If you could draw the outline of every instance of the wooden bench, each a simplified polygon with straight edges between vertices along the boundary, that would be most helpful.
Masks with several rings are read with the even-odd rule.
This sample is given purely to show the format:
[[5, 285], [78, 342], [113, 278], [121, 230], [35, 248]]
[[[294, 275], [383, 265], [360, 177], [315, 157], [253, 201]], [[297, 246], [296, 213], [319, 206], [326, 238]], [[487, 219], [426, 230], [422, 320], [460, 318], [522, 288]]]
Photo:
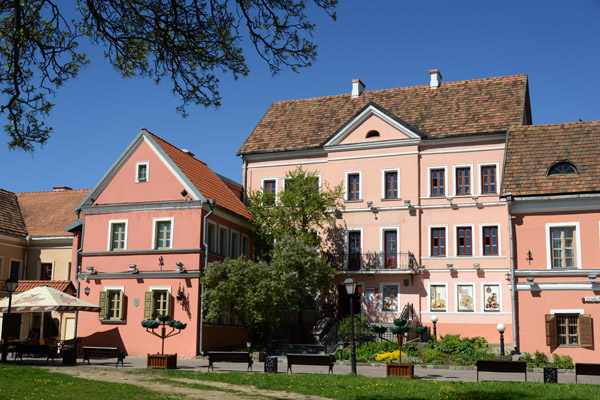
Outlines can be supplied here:
[[15, 345], [15, 360], [18, 356], [23, 361], [23, 354], [26, 354], [42, 356], [46, 356], [46, 364], [50, 358], [54, 364], [54, 358], [56, 355], [56, 348], [53, 346], [36, 344], [24, 343], [19, 343]]
[[600, 364], [588, 363], [576, 363], [575, 366], [575, 375], [576, 385], [577, 383], [577, 379], [578, 375], [599, 376], [600, 376]]
[[292, 372], [292, 365], [322, 365], [330, 367], [328, 373], [333, 374], [333, 367], [335, 360], [335, 356], [332, 354], [287, 354], [287, 368], [289, 372]]
[[252, 357], [250, 353], [244, 352], [217, 351], [216, 351], [208, 351], [209, 362], [208, 369], [210, 372], [211, 368], [214, 372], [214, 362], [247, 362], [248, 364], [247, 370], [252, 371], [252, 366], [253, 362]]
[[90, 364], [90, 359], [104, 359], [117, 358], [116, 366], [118, 367], [119, 361], [123, 367], [124, 365], [124, 360], [125, 356], [124, 352], [119, 351], [117, 347], [101, 347], [83, 346], [83, 362], [88, 361], [88, 364]]
[[511, 361], [489, 360], [477, 360], [476, 364], [477, 370], [477, 382], [479, 382], [479, 372], [493, 372], [516, 373], [523, 373], [526, 381], [527, 381], [527, 363], [523, 361]]

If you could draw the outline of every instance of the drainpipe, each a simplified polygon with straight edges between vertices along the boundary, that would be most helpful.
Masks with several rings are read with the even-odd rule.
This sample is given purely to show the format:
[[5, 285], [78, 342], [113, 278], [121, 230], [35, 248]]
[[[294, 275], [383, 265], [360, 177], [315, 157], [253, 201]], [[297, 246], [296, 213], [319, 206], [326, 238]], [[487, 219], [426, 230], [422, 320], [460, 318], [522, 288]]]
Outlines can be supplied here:
[[[208, 213], [204, 216], [203, 227], [204, 232], [203, 235], [203, 242], [205, 253], [205, 262], [203, 271], [205, 272], [208, 267], [208, 255], [209, 253], [207, 235], [208, 227], [207, 222], [209, 217], [213, 214], [216, 203], [216, 199], [210, 199], [209, 202], [210, 209]], [[204, 281], [201, 277], [201, 295], [200, 302], [201, 300], [200, 319], [200, 324], [199, 353], [203, 356], [203, 328], [204, 306]]]
[[[76, 218], [81, 225], [82, 226], [81, 233], [80, 247], [76, 250], [76, 263], [75, 267], [76, 271], [75, 276], [76, 284], [76, 288], [77, 298], [80, 298], [80, 281], [78, 275], [81, 271], [81, 266], [79, 261], [83, 246], [84, 233], [85, 223], [80, 217], [81, 209], [77, 209], [76, 212], [77, 217]], [[79, 311], [75, 311], [74, 334], [74, 338], [77, 338], [78, 319], [78, 315]]]
[[510, 252], [510, 269], [511, 291], [511, 305], [513, 340], [513, 352], [518, 354], [518, 340], [517, 319], [516, 296], [516, 279], [515, 274], [514, 251], [513, 235], [512, 214], [512, 194], [510, 193], [506, 193], [508, 216], [509, 230]]
[[28, 252], [31, 241], [31, 236], [27, 235], [26, 238], [26, 246], [24, 251], [23, 260], [23, 267], [21, 280], [26, 280], [27, 278], [26, 274], [27, 268], [28, 256]]
[[243, 195], [242, 203], [246, 204], [246, 199], [247, 179], [247, 170], [248, 168], [246, 159], [242, 156], [243, 165], [242, 166], [242, 186], [243, 184], [242, 197]]

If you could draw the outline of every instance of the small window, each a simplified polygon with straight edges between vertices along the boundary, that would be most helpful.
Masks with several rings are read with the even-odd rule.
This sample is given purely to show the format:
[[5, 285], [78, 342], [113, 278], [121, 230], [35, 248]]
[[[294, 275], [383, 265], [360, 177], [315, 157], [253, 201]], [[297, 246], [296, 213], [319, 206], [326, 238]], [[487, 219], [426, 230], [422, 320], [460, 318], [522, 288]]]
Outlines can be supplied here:
[[474, 293], [474, 286], [470, 284], [458, 284], [457, 287], [457, 295], [456, 299], [458, 304], [457, 305], [457, 311], [462, 312], [475, 312]]
[[359, 270], [361, 265], [361, 231], [349, 231], [348, 234], [348, 270]]
[[570, 162], [566, 161], [561, 161], [553, 164], [549, 169], [547, 174], [548, 176], [553, 175], [573, 175], [580, 174], [576, 166]]
[[155, 232], [155, 249], [170, 249], [172, 245], [172, 222], [169, 220], [156, 221]]
[[446, 232], [445, 228], [431, 228], [431, 256], [446, 256], [446, 238], [445, 234]]
[[145, 297], [144, 316], [145, 319], [156, 319], [158, 315], [170, 315], [171, 309], [171, 300], [170, 291], [161, 289], [157, 290], [156, 289], [145, 293]]
[[380, 133], [379, 132], [375, 130], [370, 130], [366, 135], [367, 140], [369, 138], [380, 137]]
[[575, 234], [576, 230], [575, 227], [559, 227], [550, 229], [551, 237], [551, 246], [552, 268], [572, 268], [576, 267], [576, 251]]
[[360, 200], [360, 174], [352, 173], [353, 174], [348, 174], [347, 179], [347, 200]]
[[207, 235], [207, 240], [208, 248], [210, 253], [216, 253], [216, 225], [212, 223], [208, 222]]
[[219, 232], [219, 254], [222, 256], [226, 257], [228, 254], [228, 229], [224, 227], [220, 227]]
[[491, 194], [496, 193], [496, 168], [495, 164], [490, 166], [485, 166], [481, 167], [481, 194]]
[[111, 223], [111, 238], [110, 251], [121, 251], [126, 249], [126, 223], [122, 222], [117, 223]]
[[386, 171], [385, 174], [385, 199], [398, 199], [398, 171]]
[[263, 192], [265, 196], [264, 200], [267, 205], [271, 205], [275, 204], [276, 198], [276, 180], [272, 179], [268, 179], [270, 180], [263, 180]]
[[501, 312], [501, 293], [499, 284], [483, 284], [483, 294], [484, 312]]
[[551, 347], [593, 347], [592, 324], [592, 320], [591, 315], [583, 314], [577, 314], [565, 313], [563, 314], [548, 314], [545, 316], [546, 332], [546, 344]]
[[235, 259], [239, 257], [239, 243], [240, 245], [239, 237], [240, 237], [238, 232], [231, 231], [231, 249], [230, 253], [231, 257]]
[[447, 290], [446, 285], [433, 285], [433, 283], [430, 287], [430, 311], [447, 311]]
[[40, 280], [52, 280], [52, 274], [53, 264], [51, 263], [41, 263], [40, 270]]
[[483, 228], [483, 238], [482, 236], [483, 244], [483, 255], [498, 255], [498, 226], [487, 226]]
[[384, 231], [384, 241], [385, 245], [384, 250], [384, 262], [385, 268], [398, 268], [397, 257], [397, 230], [391, 230], [389, 231]]
[[143, 163], [137, 163], [136, 166], [136, 182], [140, 183], [149, 181], [148, 180], [148, 169], [149, 165], [148, 161]]
[[124, 320], [124, 303], [123, 298], [124, 298], [122, 290], [114, 290], [110, 290], [102, 291], [100, 294], [99, 304], [101, 308], [100, 315], [100, 319], [107, 320]]
[[466, 167], [462, 167], [460, 168], [456, 168], [456, 195], [465, 195], [470, 194], [471, 191], [470, 186], [470, 168]]
[[472, 227], [457, 227], [457, 256], [472, 256]]
[[445, 196], [445, 169], [431, 169], [430, 172], [430, 180], [431, 196]]
[[381, 288], [382, 306], [381, 310], [384, 312], [399, 312], [399, 284], [382, 284]]

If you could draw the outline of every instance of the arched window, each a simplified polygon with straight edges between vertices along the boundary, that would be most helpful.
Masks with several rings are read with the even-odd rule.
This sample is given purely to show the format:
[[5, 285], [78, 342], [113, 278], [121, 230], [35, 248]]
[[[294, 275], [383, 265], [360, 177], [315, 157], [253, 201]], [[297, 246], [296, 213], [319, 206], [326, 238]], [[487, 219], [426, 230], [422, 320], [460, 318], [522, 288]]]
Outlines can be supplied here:
[[558, 161], [551, 165], [549, 169], [547, 174], [548, 176], [553, 175], [572, 175], [579, 174], [578, 168], [572, 163], [568, 161]]
[[366, 138], [380, 137], [380, 133], [379, 132], [375, 130], [372, 130], [367, 133]]

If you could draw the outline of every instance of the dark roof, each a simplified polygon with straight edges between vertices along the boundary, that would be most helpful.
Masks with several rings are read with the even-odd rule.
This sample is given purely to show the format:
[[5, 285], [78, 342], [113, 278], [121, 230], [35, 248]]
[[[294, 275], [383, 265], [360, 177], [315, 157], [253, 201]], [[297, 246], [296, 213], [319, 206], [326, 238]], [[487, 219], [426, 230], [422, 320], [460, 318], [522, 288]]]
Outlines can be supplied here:
[[69, 232], [65, 232], [65, 227], [76, 221], [75, 207], [84, 199], [90, 189], [79, 189], [77, 190], [67, 190], [19, 193], [17, 195], [22, 215], [30, 236], [66, 236], [73, 235]]
[[[600, 192], [600, 170], [599, 166], [600, 154], [600, 121], [592, 121], [546, 125], [539, 125], [510, 128], [509, 133], [504, 176], [503, 181], [503, 195], [510, 193], [514, 196], [554, 195], [559, 194]], [[547, 175], [549, 167], [558, 161], [567, 161], [575, 165], [579, 170], [579, 175]]]
[[523, 122], [530, 123], [530, 109], [527, 91], [527, 75], [522, 75], [442, 83], [438, 89], [430, 89], [429, 85], [363, 92], [359, 97], [353, 98], [348, 94], [298, 100], [282, 101], [273, 103], [241, 148], [238, 154], [247, 154], [313, 148], [321, 147], [328, 138], [369, 103], [375, 103], [411, 126], [428, 138], [437, 138], [455, 135], [505, 131], [510, 126], [521, 126]]
[[27, 236], [27, 230], [21, 214], [16, 194], [2, 189], [0, 189], [0, 233], [5, 234], [10, 236], [21, 237], [23, 238]]

